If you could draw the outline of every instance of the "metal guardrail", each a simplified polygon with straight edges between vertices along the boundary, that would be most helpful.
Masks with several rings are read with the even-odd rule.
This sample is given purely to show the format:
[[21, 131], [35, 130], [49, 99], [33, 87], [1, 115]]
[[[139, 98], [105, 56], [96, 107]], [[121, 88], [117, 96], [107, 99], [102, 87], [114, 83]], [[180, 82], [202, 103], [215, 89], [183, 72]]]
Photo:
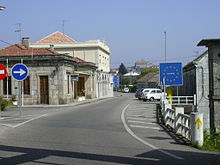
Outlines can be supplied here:
[[[197, 145], [202, 146], [203, 144], [203, 115], [202, 113], [194, 112], [189, 115], [184, 114], [184, 106], [176, 106], [174, 105], [181, 104], [194, 104], [195, 106], [195, 96], [175, 96], [169, 97], [167, 96], [165, 100], [163, 96], [161, 99], [161, 103], [160, 101], [161, 107], [161, 112], [166, 125], [167, 125], [174, 129], [176, 134], [178, 134], [190, 141], [193, 145]], [[167, 100], [167, 98], [171, 98], [174, 100]], [[171, 107], [175, 107], [174, 109]]]
[[194, 101], [195, 101], [194, 96], [166, 96], [166, 98], [170, 103], [171, 104], [195, 104]]
[[184, 137], [189, 140], [191, 140], [191, 135], [190, 131], [191, 133], [190, 120], [190, 116], [185, 114], [180, 114], [180, 112], [177, 116], [177, 121], [180, 120], [180, 122], [176, 123], [176, 132], [180, 134]]
[[184, 109], [183, 108], [179, 110], [175, 109], [167, 108], [164, 113], [165, 124], [168, 125], [175, 130], [176, 133], [180, 135], [189, 140], [191, 140], [191, 131], [190, 120], [190, 116], [185, 114], [182, 113], [184, 113]]

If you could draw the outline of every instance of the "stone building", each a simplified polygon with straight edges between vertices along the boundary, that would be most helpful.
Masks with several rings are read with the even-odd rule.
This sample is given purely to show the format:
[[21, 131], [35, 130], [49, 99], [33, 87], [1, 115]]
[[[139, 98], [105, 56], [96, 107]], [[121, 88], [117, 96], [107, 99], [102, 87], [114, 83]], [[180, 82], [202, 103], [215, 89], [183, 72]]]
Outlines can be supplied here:
[[220, 39], [203, 39], [205, 40], [201, 40], [198, 44], [198, 46], [204, 46], [208, 47], [208, 57], [209, 75], [209, 98], [210, 118], [210, 127], [212, 130], [216, 130], [220, 131], [220, 87]]
[[203, 123], [204, 121], [204, 129], [210, 129], [210, 119], [209, 98], [208, 99], [209, 92], [209, 79], [208, 58], [208, 51], [206, 51], [203, 53], [191, 62], [184, 66], [183, 69], [183, 84], [182, 86], [178, 86], [178, 88], [174, 88], [174, 93], [175, 95], [184, 96], [196, 96], [196, 101], [195, 110], [201, 113], [203, 113], [204, 118]]
[[[8, 82], [6, 78], [0, 82], [0, 95], [5, 98], [7, 94], [11, 97], [13, 95], [18, 95], [18, 81], [14, 79], [11, 75], [11, 69], [14, 65], [18, 63], [22, 63], [26, 65], [29, 69], [29, 75], [23, 82], [23, 90], [24, 104], [28, 105], [39, 104], [64, 104], [73, 102], [77, 96], [78, 86], [78, 82], [72, 81], [72, 76], [76, 74], [76, 71], [82, 71], [86, 70], [89, 75], [93, 73], [96, 68], [95, 64], [77, 58], [64, 54], [60, 54], [53, 50], [44, 48], [38, 48], [34, 49], [29, 47], [27, 40], [23, 40], [23, 45], [13, 45], [0, 50], [0, 62], [6, 66], [8, 65]], [[86, 75], [84, 76], [85, 88], [85, 95], [90, 97], [95, 94], [93, 94], [94, 79]], [[8, 83], [8, 89], [7, 86], [7, 81]]]
[[[104, 97], [108, 97], [113, 96], [113, 79], [111, 74], [110, 73], [110, 50], [108, 46], [103, 42], [99, 40], [92, 40], [84, 42], [78, 42], [74, 40], [68, 36], [60, 32], [55, 32], [34, 43], [30, 44], [30, 47], [35, 48], [50, 48], [62, 54], [66, 54], [73, 57], [77, 57], [85, 61], [94, 63], [97, 68], [92, 75], [93, 77], [94, 75], [95, 83], [94, 89], [95, 91], [95, 97], [99, 98]], [[84, 72], [78, 72], [80, 77], [87, 75], [86, 71], [82, 71]]]

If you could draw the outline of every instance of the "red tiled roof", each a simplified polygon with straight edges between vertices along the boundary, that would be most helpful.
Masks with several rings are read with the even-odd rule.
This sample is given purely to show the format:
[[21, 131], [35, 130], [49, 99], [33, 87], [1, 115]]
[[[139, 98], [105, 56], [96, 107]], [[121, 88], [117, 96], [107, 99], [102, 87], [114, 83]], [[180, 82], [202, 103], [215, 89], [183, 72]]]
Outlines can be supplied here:
[[38, 49], [32, 48], [28, 48], [22, 45], [15, 44], [15, 45], [10, 46], [0, 50], [0, 54], [1, 56], [16, 55], [43, 55], [58, 54], [60, 54], [55, 51], [53, 51], [49, 49], [43, 48], [36, 48]]
[[140, 83], [143, 82], [154, 82], [159, 81], [159, 73], [157, 72], [149, 72], [149, 73], [137, 80], [136, 82]]
[[37, 43], [74, 43], [77, 42], [68, 36], [60, 32], [55, 32], [51, 34], [36, 42]]
[[78, 63], [80, 63], [87, 62], [77, 57], [74, 57], [73, 60], [74, 61]]

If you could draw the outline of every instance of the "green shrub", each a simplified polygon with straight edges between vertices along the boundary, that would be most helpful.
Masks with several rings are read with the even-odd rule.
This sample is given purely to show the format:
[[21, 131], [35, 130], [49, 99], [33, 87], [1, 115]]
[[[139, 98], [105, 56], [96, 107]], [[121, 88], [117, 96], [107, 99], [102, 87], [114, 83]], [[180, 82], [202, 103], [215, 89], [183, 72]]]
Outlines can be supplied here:
[[219, 133], [215, 133], [209, 134], [206, 130], [204, 133], [204, 144], [202, 148], [202, 149], [211, 151], [215, 151], [220, 152], [220, 131]]
[[11, 104], [9, 101], [5, 100], [2, 98], [0, 98], [0, 109], [1, 111], [5, 111], [6, 107]]

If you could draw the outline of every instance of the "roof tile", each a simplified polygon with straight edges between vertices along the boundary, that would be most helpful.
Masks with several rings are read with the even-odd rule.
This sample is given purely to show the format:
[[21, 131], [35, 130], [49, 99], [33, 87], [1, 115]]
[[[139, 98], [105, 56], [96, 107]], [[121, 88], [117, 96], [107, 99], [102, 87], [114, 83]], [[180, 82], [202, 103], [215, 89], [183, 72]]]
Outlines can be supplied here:
[[73, 43], [77, 42], [68, 36], [62, 33], [57, 31], [58, 32], [55, 32], [51, 34], [36, 42], [37, 43]]

